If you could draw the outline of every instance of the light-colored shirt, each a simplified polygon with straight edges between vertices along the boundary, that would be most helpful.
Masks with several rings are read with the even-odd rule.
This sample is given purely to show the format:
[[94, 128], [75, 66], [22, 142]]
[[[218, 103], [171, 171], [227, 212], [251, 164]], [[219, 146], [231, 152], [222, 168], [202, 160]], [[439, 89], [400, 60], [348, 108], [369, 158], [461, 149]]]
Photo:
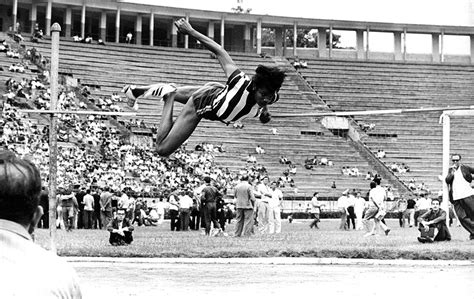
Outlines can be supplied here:
[[271, 199], [271, 197], [265, 194], [271, 194], [271, 189], [263, 183], [261, 183], [257, 185], [257, 191], [261, 196], [261, 198], [259, 200], [263, 202], [269, 202]]
[[313, 196], [315, 197], [312, 197], [311, 202], [311, 213], [320, 213], [320, 207], [321, 205], [318, 200], [317, 196]]
[[470, 184], [470, 183], [465, 180], [461, 171], [461, 167], [457, 167], [459, 168], [454, 172], [454, 177], [452, 185], [453, 200], [457, 200], [465, 198], [470, 196], [474, 194], [474, 192]]
[[429, 210], [431, 206], [431, 200], [428, 198], [424, 197], [420, 197], [418, 200], [416, 206], [418, 211], [419, 210]]
[[[0, 263], [1, 267], [0, 276], [0, 298], [82, 298], [81, 292], [76, 273], [65, 261], [54, 254], [42, 248], [33, 242], [29, 234], [23, 226], [14, 222], [0, 219]], [[41, 275], [32, 275], [35, 273], [41, 273]]]
[[351, 207], [350, 206], [354, 207], [355, 203], [355, 196], [351, 195], [350, 194], [347, 198], [347, 207]]
[[178, 207], [179, 205], [175, 197], [176, 196], [172, 194], [171, 196], [170, 194], [169, 201], [169, 210], [173, 210], [178, 211]]
[[366, 200], [362, 197], [356, 197], [355, 200], [354, 208], [355, 212], [363, 212], [364, 209], [366, 205]]
[[344, 196], [339, 197], [337, 203], [337, 207], [340, 209], [346, 209], [347, 207], [347, 196], [343, 195]]
[[94, 211], [94, 199], [92, 195], [88, 194], [86, 194], [83, 199], [84, 205], [84, 210], [87, 211]]
[[187, 195], [182, 195], [184, 196], [179, 196], [179, 204], [180, 208], [184, 209], [188, 209], [192, 207], [193, 203], [193, 202], [192, 198]]
[[379, 208], [384, 208], [384, 202], [386, 198], [386, 190], [382, 187], [379, 185], [376, 186], [376, 187], [370, 190], [369, 195], [369, 200], [370, 204], [375, 206]]
[[282, 191], [276, 188], [275, 190], [271, 190], [271, 193], [272, 195], [269, 201], [269, 207], [271, 208], [275, 208], [280, 206], [280, 201], [282, 200], [283, 196]]
[[123, 193], [118, 202], [118, 205], [120, 208], [129, 209], [130, 205], [130, 200], [128, 196], [124, 193]]

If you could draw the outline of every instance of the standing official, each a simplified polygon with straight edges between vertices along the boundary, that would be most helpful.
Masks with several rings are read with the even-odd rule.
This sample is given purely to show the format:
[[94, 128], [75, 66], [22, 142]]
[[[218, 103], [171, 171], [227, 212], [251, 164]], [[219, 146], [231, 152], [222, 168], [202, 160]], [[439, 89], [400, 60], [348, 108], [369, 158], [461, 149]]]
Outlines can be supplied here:
[[241, 181], [235, 188], [235, 193], [236, 219], [236, 223], [235, 236], [239, 238], [242, 234], [245, 236], [251, 235], [252, 231], [254, 217], [253, 213], [255, 204], [255, 199], [254, 195], [253, 188], [248, 182], [248, 176], [244, 175], [241, 180]]
[[449, 169], [448, 174], [445, 180], [448, 186], [449, 196], [459, 220], [461, 224], [470, 234], [470, 240], [474, 240], [474, 192], [471, 186], [472, 179], [472, 175], [474, 172], [474, 168], [470, 167], [466, 165], [460, 164], [461, 155], [455, 153], [452, 157], [453, 166]]
[[211, 226], [211, 222], [212, 222], [216, 231], [216, 236], [217, 233], [222, 231], [219, 223], [217, 219], [217, 211], [216, 206], [217, 198], [221, 196], [217, 188], [211, 185], [211, 178], [207, 176], [204, 179], [206, 185], [202, 191], [202, 195], [201, 199], [203, 211], [204, 220], [205, 224], [205, 234], [210, 235]]
[[271, 197], [269, 203], [269, 234], [277, 233], [277, 234], [281, 232], [281, 202], [283, 198], [283, 195], [280, 189], [277, 188], [277, 183], [272, 181], [271, 186]]

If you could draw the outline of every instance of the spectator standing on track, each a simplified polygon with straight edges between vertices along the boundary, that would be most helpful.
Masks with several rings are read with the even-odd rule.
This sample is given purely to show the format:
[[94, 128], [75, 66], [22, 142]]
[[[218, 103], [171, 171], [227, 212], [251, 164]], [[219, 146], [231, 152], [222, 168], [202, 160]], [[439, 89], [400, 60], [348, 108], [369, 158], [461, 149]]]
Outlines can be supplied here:
[[320, 222], [320, 210], [322, 205], [318, 200], [318, 192], [314, 192], [313, 196], [311, 200], [311, 216], [313, 220], [311, 224], [310, 223], [310, 228], [314, 228], [319, 229], [318, 223]]
[[112, 219], [113, 216], [112, 211], [112, 198], [113, 194], [109, 192], [109, 188], [107, 187], [103, 189], [105, 190], [100, 194], [100, 201], [101, 221], [104, 228], [109, 224]]
[[190, 212], [193, 204], [193, 200], [192, 199], [189, 195], [189, 193], [184, 190], [180, 190], [179, 203], [179, 214], [181, 226], [181, 231], [188, 231], [189, 229]]
[[235, 198], [236, 214], [236, 220], [235, 237], [246, 236], [250, 236], [252, 233], [253, 224], [254, 220], [254, 215], [255, 199], [253, 187], [249, 184], [247, 175], [244, 175], [241, 180], [235, 188], [234, 194]]
[[101, 212], [100, 195], [99, 196], [100, 189], [95, 189], [92, 195], [94, 199], [94, 205], [93, 224], [93, 228], [96, 229], [103, 229], [101, 228], [106, 225], [102, 222]]
[[339, 229], [342, 230], [346, 230], [347, 228], [347, 207], [348, 201], [347, 203], [348, 198], [347, 195], [349, 190], [346, 190], [342, 193], [341, 197], [338, 198], [337, 203], [337, 207], [339, 211], [340, 215], [340, 222]]
[[201, 200], [205, 225], [205, 234], [209, 236], [211, 229], [211, 222], [213, 223], [216, 234], [222, 231], [218, 222], [216, 213], [217, 211], [216, 207], [216, 203], [217, 199], [221, 196], [217, 188], [211, 185], [211, 178], [207, 175], [204, 179], [206, 185], [202, 191]]
[[408, 220], [409, 227], [413, 227], [413, 226], [415, 223], [415, 211], [416, 201], [410, 196], [407, 200], [407, 207], [404, 213], [404, 218], [407, 218]]
[[361, 192], [357, 192], [355, 199], [354, 210], [354, 212], [356, 216], [356, 229], [358, 230], [362, 230], [364, 226], [363, 225], [363, 214], [367, 204], [367, 201], [361, 196]]
[[[389, 235], [390, 229], [382, 221], [384, 217], [386, 212], [385, 208], [386, 192], [384, 188], [380, 186], [381, 180], [379, 177], [375, 177], [373, 182], [371, 182], [371, 189], [369, 192], [369, 207], [366, 213], [364, 220], [367, 230], [365, 237], [371, 236], [376, 234], [376, 227], [379, 226], [382, 228], [385, 233], [385, 235]], [[369, 228], [369, 222], [373, 222], [372, 228]]]
[[419, 216], [424, 214], [425, 213], [430, 209], [431, 205], [431, 200], [427, 197], [425, 193], [421, 193], [420, 196], [417, 201], [415, 208], [415, 226], [418, 226], [418, 220]]
[[77, 201], [73, 193], [70, 189], [66, 189], [60, 197], [62, 212], [63, 220], [65, 228], [68, 232], [72, 230], [74, 226], [74, 222], [75, 208], [78, 206]]
[[277, 233], [281, 233], [281, 202], [283, 198], [283, 195], [280, 189], [277, 188], [277, 184], [275, 181], [271, 183], [271, 195], [269, 203], [269, 234]]
[[169, 211], [170, 219], [171, 231], [180, 231], [179, 214], [179, 204], [177, 196], [174, 192], [172, 192], [169, 197]]
[[256, 187], [257, 194], [256, 192], [257, 202], [257, 216], [258, 228], [259, 232], [263, 234], [268, 232], [269, 222], [269, 202], [271, 199], [271, 195], [272, 195], [270, 187], [268, 185], [269, 180], [268, 177], [264, 177]]
[[83, 198], [84, 206], [84, 221], [83, 219], [84, 227], [85, 229], [89, 229], [93, 228], [93, 224], [94, 204], [94, 197], [90, 194], [91, 192], [89, 188], [86, 192], [86, 196], [85, 194]]
[[347, 200], [347, 228], [350, 229], [350, 225], [352, 222], [353, 229], [356, 229], [355, 222], [355, 220], [356, 216], [354, 211], [355, 201], [355, 191], [350, 191]]
[[470, 167], [466, 165], [460, 164], [461, 155], [457, 154], [453, 154], [452, 157], [453, 166], [449, 170], [448, 174], [445, 180], [448, 186], [450, 200], [454, 207], [454, 209], [461, 224], [470, 234], [470, 240], [474, 240], [474, 192], [471, 186], [472, 179], [472, 175], [474, 172], [474, 168]]

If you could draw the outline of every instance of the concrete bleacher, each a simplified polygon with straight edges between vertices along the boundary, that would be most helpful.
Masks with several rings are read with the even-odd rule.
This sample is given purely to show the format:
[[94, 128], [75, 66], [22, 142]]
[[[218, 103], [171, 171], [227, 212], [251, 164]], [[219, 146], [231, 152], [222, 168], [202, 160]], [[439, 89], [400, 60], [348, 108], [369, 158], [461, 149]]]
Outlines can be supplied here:
[[[299, 70], [301, 74], [332, 111], [341, 111], [376, 110], [466, 106], [474, 104], [474, 66], [467, 65], [378, 62], [314, 59], [308, 61], [308, 68]], [[403, 174], [395, 173], [402, 181], [408, 182], [412, 177], [418, 182], [424, 182], [432, 190], [440, 190], [442, 185], [438, 178], [442, 171], [442, 126], [439, 122], [440, 112], [424, 112], [424, 113], [354, 116], [357, 124], [370, 123], [375, 124], [375, 128], [363, 135], [363, 141], [375, 154], [378, 149], [384, 149], [387, 155], [382, 161], [387, 164], [394, 162], [406, 163], [412, 171]], [[474, 145], [474, 139], [470, 133], [474, 121], [473, 117], [456, 117], [451, 119], [451, 152], [462, 153], [464, 163], [470, 164], [474, 163], [474, 156], [469, 151]]]
[[[358, 188], [367, 191], [368, 183], [363, 177], [349, 177], [341, 175], [341, 167], [346, 166], [357, 166], [362, 174], [372, 170], [371, 166], [351, 145], [347, 139], [335, 136], [321, 125], [318, 120], [310, 118], [275, 118], [268, 124], [263, 125], [256, 119], [246, 120], [244, 129], [236, 129], [219, 122], [202, 121], [189, 140], [189, 148], [200, 142], [209, 142], [215, 144], [223, 144], [224, 153], [217, 154], [218, 164], [234, 171], [246, 166], [246, 158], [249, 153], [253, 153], [256, 145], [262, 146], [267, 151], [265, 155], [257, 156], [257, 161], [268, 169], [271, 179], [279, 178], [286, 167], [278, 163], [279, 157], [284, 155], [296, 164], [298, 169], [294, 178], [298, 190], [288, 188], [284, 189], [285, 196], [311, 196], [314, 191], [319, 191], [322, 197], [338, 197], [345, 188]], [[168, 82], [183, 85], [200, 85], [210, 81], [226, 82], [226, 78], [217, 61], [205, 50], [176, 49], [157, 47], [109, 44], [105, 47], [93, 44], [79, 44], [61, 39], [60, 50], [60, 72], [77, 78], [83, 84], [92, 86], [91, 91], [93, 97], [108, 96], [118, 91], [126, 84], [147, 84], [159, 82]], [[275, 113], [302, 113], [317, 110], [330, 111], [324, 104], [312, 102], [305, 89], [306, 83], [289, 67], [287, 79], [281, 91], [281, 100], [269, 109]], [[230, 53], [234, 60], [247, 74], [253, 74], [257, 64], [277, 65], [271, 58], [263, 58], [255, 54]], [[162, 102], [150, 100], [140, 102], [138, 118], [145, 120], [147, 124], [158, 125], [160, 121]], [[334, 167], [319, 167], [309, 171], [304, 168], [304, 159], [315, 156], [326, 157], [334, 162]], [[36, 47], [43, 55], [50, 57], [50, 44], [48, 40], [38, 43], [26, 43], [27, 47]], [[180, 112], [181, 104], [175, 104], [175, 116]], [[271, 133], [272, 127], [278, 129], [278, 136]], [[337, 189], [331, 189], [332, 181], [336, 182]], [[124, 111], [131, 110], [123, 103]], [[157, 116], [149, 116], [153, 112]], [[301, 134], [307, 131], [311, 134]]]

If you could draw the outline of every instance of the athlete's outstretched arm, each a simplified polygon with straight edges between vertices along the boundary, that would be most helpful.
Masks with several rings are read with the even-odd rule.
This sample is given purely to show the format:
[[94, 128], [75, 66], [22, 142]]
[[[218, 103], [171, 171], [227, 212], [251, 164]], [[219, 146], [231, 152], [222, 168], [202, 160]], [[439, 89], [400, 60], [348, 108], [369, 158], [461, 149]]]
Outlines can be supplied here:
[[229, 77], [238, 68], [228, 53], [218, 44], [213, 40], [197, 31], [192, 27], [186, 19], [182, 18], [174, 22], [180, 33], [191, 35], [199, 41], [208, 49], [216, 55], [227, 77]]

